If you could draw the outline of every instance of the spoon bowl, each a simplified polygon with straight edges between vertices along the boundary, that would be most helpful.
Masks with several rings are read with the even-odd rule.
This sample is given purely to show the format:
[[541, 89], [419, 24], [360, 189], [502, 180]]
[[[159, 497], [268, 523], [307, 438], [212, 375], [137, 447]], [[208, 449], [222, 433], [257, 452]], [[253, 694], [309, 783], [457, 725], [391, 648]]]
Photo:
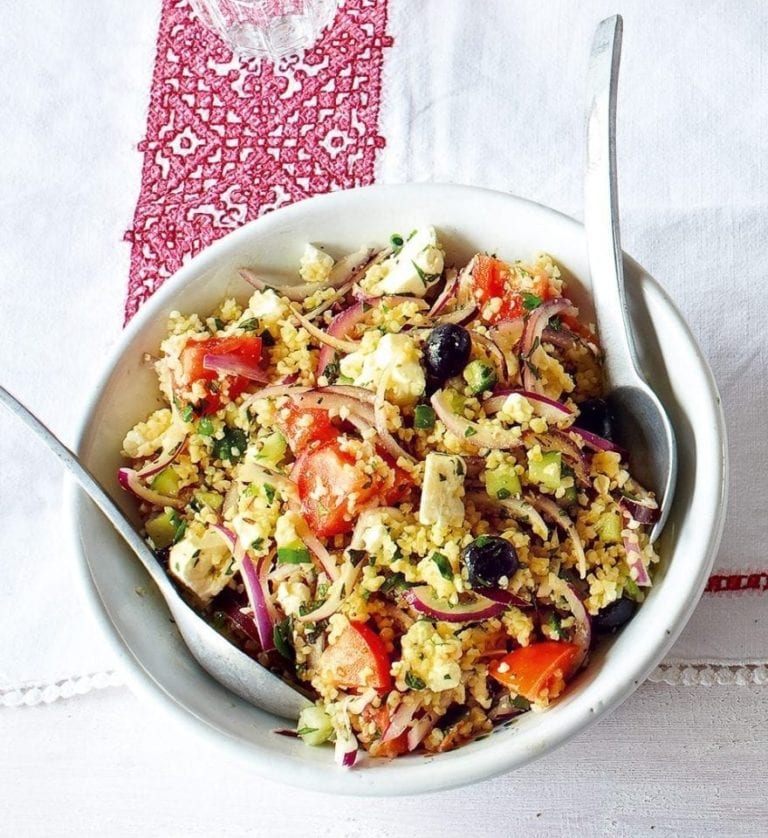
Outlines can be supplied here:
[[594, 306], [599, 334], [605, 351], [604, 372], [608, 405], [614, 420], [616, 441], [629, 452], [630, 467], [643, 486], [653, 490], [660, 508], [658, 517], [651, 532], [651, 541], [655, 541], [661, 532], [670, 513], [678, 469], [677, 445], [673, 428], [668, 415], [655, 392], [647, 384], [639, 361], [632, 318], [629, 312], [620, 239], [616, 155], [616, 120], [617, 90], [623, 25], [621, 17], [616, 15], [601, 22], [596, 31], [591, 50], [588, 77], [587, 118], [587, 163], [584, 192], [585, 202], [585, 223]]
[[165, 600], [180, 633], [193, 656], [203, 668], [219, 682], [247, 701], [282, 718], [295, 720], [304, 707], [311, 703], [301, 694], [232, 644], [192, 609], [180, 595], [147, 545], [102, 486], [67, 447], [38, 418], [0, 385], [0, 403], [26, 425], [53, 452], [101, 510], [119, 534], [138, 557]]

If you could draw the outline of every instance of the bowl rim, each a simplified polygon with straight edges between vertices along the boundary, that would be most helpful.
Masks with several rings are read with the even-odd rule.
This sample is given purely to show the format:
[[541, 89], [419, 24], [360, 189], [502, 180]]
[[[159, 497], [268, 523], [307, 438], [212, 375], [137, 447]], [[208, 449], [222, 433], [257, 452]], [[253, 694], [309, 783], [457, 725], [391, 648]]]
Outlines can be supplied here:
[[[719, 484], [707, 546], [690, 581], [685, 599], [665, 637], [634, 661], [623, 684], [614, 689], [604, 703], [584, 717], [573, 711], [562, 719], [558, 730], [536, 749], [506, 760], [501, 749], [473, 754], [474, 759], [466, 758], [462, 749], [452, 753], [462, 755], [463, 766], [457, 771], [454, 761], [440, 763], [429, 757], [422, 759], [421, 768], [387, 773], [385, 788], [359, 781], [360, 775], [378, 772], [339, 771], [324, 778], [325, 786], [318, 788], [316, 771], [312, 765], [306, 771], [292, 758], [274, 754], [259, 755], [256, 746], [216, 727], [212, 722], [196, 715], [163, 687], [130, 651], [100, 597], [90, 571], [79, 520], [79, 504], [91, 502], [72, 480], [65, 484], [65, 519], [76, 560], [78, 587], [89, 614], [116, 655], [129, 688], [141, 698], [150, 702], [183, 729], [269, 778], [314, 791], [369, 796], [407, 795], [440, 791], [474, 783], [518, 769], [569, 741], [611, 710], [623, 703], [642, 683], [671, 648], [697, 607], [717, 554], [723, 530], [728, 487], [728, 460], [725, 418], [719, 393], [711, 370], [688, 325], [664, 289], [634, 260], [624, 253], [624, 259], [651, 280], [652, 285], [697, 359], [714, 421], [713, 436], [719, 440], [718, 457], [713, 457], [718, 473], [709, 477]], [[351, 195], [388, 195], [405, 201], [411, 189], [419, 193], [452, 191], [456, 200], [471, 195], [507, 201], [528, 212], [542, 213], [583, 236], [583, 225], [570, 216], [536, 202], [497, 190], [454, 184], [430, 183], [426, 184], [379, 184], [314, 196], [292, 204], [246, 223], [202, 250], [165, 281], [127, 325], [108, 354], [90, 399], [81, 412], [74, 450], [81, 455], [93, 415], [107, 385], [128, 344], [160, 308], [193, 278], [214, 265], [242, 240], [247, 240], [255, 226], [272, 216], [304, 212], [308, 204], [315, 206], [344, 202]], [[260, 759], [269, 760], [270, 765], [259, 765]]]

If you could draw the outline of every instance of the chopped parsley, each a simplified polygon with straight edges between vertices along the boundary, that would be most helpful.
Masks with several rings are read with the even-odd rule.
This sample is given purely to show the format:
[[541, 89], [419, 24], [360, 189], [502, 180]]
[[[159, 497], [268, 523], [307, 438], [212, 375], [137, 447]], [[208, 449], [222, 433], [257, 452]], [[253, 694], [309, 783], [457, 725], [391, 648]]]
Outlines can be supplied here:
[[260, 324], [258, 318], [250, 318], [238, 324], [238, 327], [246, 331], [255, 331], [259, 328]]
[[431, 559], [436, 565], [442, 577], [448, 580], [453, 580], [453, 571], [448, 557], [437, 551], [432, 554]]
[[287, 616], [285, 619], [275, 624], [273, 631], [273, 641], [277, 650], [286, 660], [291, 661], [295, 660], [295, 653], [292, 642], [292, 634], [291, 619]]
[[357, 549], [348, 548], [347, 553], [353, 566], [357, 566], [362, 561], [366, 558], [366, 551]]
[[398, 590], [407, 587], [407, 583], [403, 574], [398, 572], [387, 577], [379, 589], [381, 593], [387, 593], [394, 590]]
[[477, 434], [477, 430], [471, 426], [468, 426], [465, 431], [464, 433], [464, 437], [467, 438], [471, 437]]
[[263, 487], [264, 493], [268, 503], [271, 505], [274, 499], [276, 494], [276, 490], [274, 486], [270, 484], [264, 482]]
[[207, 417], [203, 417], [198, 423], [197, 430], [198, 434], [202, 436], [209, 437], [213, 435], [214, 431], [214, 426], [212, 420]]
[[217, 459], [234, 463], [238, 462], [245, 453], [247, 445], [247, 440], [245, 432], [241, 429], [237, 428], [225, 428], [222, 438], [214, 440], [213, 449], [213, 456]]
[[538, 307], [542, 304], [542, 299], [538, 296], [529, 292], [523, 292], [521, 294], [523, 306], [526, 311], [530, 311]]
[[440, 276], [440, 274], [428, 274], [422, 269], [419, 266], [416, 262], [412, 260], [412, 264], [422, 282], [426, 287], [435, 282]]
[[426, 685], [425, 681], [418, 677], [414, 675], [409, 671], [405, 677], [405, 682], [407, 686], [411, 689], [416, 690], [421, 690], [425, 689]]

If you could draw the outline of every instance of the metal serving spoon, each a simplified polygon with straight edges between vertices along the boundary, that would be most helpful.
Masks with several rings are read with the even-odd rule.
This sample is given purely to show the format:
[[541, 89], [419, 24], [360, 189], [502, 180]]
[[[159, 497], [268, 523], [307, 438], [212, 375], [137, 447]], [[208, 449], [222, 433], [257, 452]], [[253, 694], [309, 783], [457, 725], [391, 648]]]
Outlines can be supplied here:
[[296, 719], [302, 709], [311, 704], [304, 696], [240, 650], [215, 630], [183, 600], [145, 542], [104, 489], [79, 460], [50, 430], [13, 396], [0, 385], [0, 403], [29, 427], [58, 457], [100, 509], [140, 560], [155, 583], [165, 600], [185, 643], [200, 665], [219, 682], [247, 701], [278, 716], [288, 719]]
[[591, 51], [588, 78], [587, 119], [587, 164], [584, 188], [585, 223], [595, 311], [602, 344], [606, 349], [604, 374], [608, 392], [607, 401], [614, 418], [618, 442], [630, 452], [630, 463], [633, 473], [643, 485], [654, 490], [662, 514], [651, 531], [651, 541], [658, 537], [668, 517], [677, 476], [677, 448], [673, 428], [665, 410], [641, 372], [626, 295], [619, 227], [615, 134], [617, 87], [623, 25], [621, 16], [616, 15], [601, 22], [596, 30]]

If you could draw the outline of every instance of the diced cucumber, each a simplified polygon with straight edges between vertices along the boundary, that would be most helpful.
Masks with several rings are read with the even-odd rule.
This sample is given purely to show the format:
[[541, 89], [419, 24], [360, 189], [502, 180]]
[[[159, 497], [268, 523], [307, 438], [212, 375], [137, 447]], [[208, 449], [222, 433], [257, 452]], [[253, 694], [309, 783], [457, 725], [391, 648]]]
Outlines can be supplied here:
[[278, 547], [277, 552], [278, 563], [298, 564], [311, 562], [309, 550], [300, 542], [289, 545]]
[[178, 497], [180, 479], [178, 474], [172, 466], [168, 466], [153, 477], [150, 485], [152, 490], [167, 497]]
[[493, 498], [504, 499], [510, 497], [519, 497], [522, 491], [519, 477], [513, 464], [502, 463], [495, 468], [490, 470], [485, 473], [485, 481], [487, 494]]
[[223, 496], [215, 492], [203, 490], [196, 490], [193, 495], [194, 500], [198, 502], [199, 506], [207, 506], [215, 511], [219, 511], [223, 504]]
[[446, 401], [451, 411], [457, 414], [463, 414], [466, 404], [464, 396], [452, 387], [445, 388], [445, 392]]
[[177, 540], [177, 536], [181, 527], [183, 527], [184, 522], [175, 510], [167, 509], [164, 512], [148, 520], [145, 526], [146, 532], [156, 549], [160, 550], [171, 546]]
[[258, 459], [265, 460], [270, 463], [275, 464], [279, 463], [283, 458], [287, 449], [287, 443], [285, 438], [279, 431], [275, 431], [264, 440], [261, 450], [258, 455]]
[[629, 577], [624, 580], [624, 592], [630, 599], [637, 600], [640, 594], [640, 589], [636, 582]]
[[529, 461], [528, 468], [529, 481], [545, 486], [553, 491], [560, 487], [562, 460], [560, 452], [548, 452], [543, 454], [541, 460]]
[[604, 543], [620, 543], [622, 527], [620, 513], [613, 511], [609, 511], [603, 513], [598, 520], [596, 526], [597, 534]]
[[313, 705], [301, 711], [297, 725], [297, 732], [304, 742], [311, 746], [319, 746], [326, 742], [333, 732], [333, 726], [330, 717], [323, 708]]
[[431, 429], [435, 426], [436, 416], [435, 411], [428, 405], [420, 404], [415, 407], [414, 412], [414, 427], [418, 429]]
[[462, 376], [474, 394], [479, 394], [485, 391], [493, 389], [497, 381], [497, 376], [495, 368], [487, 361], [481, 359], [477, 359], [470, 362], [464, 369]]

